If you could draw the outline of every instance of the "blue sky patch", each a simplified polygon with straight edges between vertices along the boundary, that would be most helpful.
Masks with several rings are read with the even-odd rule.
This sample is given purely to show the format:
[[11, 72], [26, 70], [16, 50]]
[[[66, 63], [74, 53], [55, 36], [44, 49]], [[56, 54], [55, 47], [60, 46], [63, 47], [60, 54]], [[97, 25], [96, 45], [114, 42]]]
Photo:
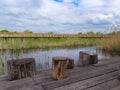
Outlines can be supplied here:
[[74, 4], [76, 7], [79, 6], [79, 1], [77, 0], [75, 0], [71, 3]]
[[59, 2], [63, 2], [63, 0], [55, 0], [53, 1]]

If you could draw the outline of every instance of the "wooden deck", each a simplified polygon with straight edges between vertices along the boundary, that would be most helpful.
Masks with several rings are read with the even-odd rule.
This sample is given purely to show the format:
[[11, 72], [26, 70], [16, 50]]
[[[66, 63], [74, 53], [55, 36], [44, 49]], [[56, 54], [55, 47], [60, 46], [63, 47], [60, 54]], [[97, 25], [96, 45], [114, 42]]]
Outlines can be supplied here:
[[12, 81], [8, 81], [6, 76], [0, 76], [0, 90], [120, 90], [120, 80], [118, 80], [118, 74], [120, 63], [120, 57], [116, 57], [118, 58], [113, 58], [110, 60], [99, 60], [98, 64], [82, 67], [76, 67], [73, 69], [68, 70], [68, 77], [65, 79], [57, 81], [53, 80], [52, 81], [51, 74], [51, 70], [45, 70], [41, 72], [41, 74], [34, 76], [35, 82], [36, 80], [37, 85], [35, 85], [35, 84], [31, 77], [24, 79]]
[[60, 38], [69, 37], [73, 37], [86, 38], [103, 38], [107, 36], [105, 35], [98, 35], [92, 34], [94, 35], [88, 34], [35, 34], [37, 33], [29, 34], [23, 34], [25, 33], [21, 34], [23, 33], [19, 34], [15, 33], [17, 34], [0, 34], [0, 38]]

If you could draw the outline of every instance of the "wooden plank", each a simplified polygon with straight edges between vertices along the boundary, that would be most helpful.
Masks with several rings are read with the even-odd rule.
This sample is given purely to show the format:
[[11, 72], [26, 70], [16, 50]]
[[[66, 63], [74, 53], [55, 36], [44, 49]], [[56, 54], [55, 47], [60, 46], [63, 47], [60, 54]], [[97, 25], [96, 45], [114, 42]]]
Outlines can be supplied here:
[[[46, 70], [48, 71], [44, 73], [43, 71], [41, 74], [33, 76], [33, 77], [37, 84], [40, 84], [46, 82], [51, 82], [52, 81], [51, 77], [52, 78], [51, 74], [51, 70]], [[74, 75], [84, 73], [92, 70], [96, 68], [96, 69], [100, 67], [96, 67], [89, 65], [90, 66], [82, 67], [76, 67], [73, 69], [68, 70], [67, 75], [68, 73], [69, 77], [73, 76]]]
[[[70, 75], [68, 77], [74, 76], [74, 75], [83, 73], [91, 71], [94, 69], [96, 69], [100, 67], [96, 67], [89, 65], [91, 66], [81, 67], [75, 67], [74, 69], [68, 70], [68, 73], [66, 74]], [[36, 75], [33, 77], [35, 80], [37, 84], [39, 84], [47, 82], [51, 82], [52, 81], [51, 76], [52, 78], [51, 74], [51, 70], [47, 70], [47, 72], [37, 75]], [[109, 60], [109, 64], [108, 62], [105, 63], [108, 63], [109, 65], [113, 64], [111, 65], [116, 64], [112, 62], [111, 64]], [[120, 63], [120, 60], [119, 61]], [[118, 63], [118, 62], [117, 61], [117, 63]], [[105, 67], [106, 67], [106, 66], [105, 65]]]
[[[84, 67], [75, 67], [75, 68], [68, 71], [68, 73], [70, 73], [75, 72], [73, 73], [77, 72], [81, 72], [81, 70], [85, 71], [83, 69], [87, 70], [87, 69], [96, 67], [96, 68], [99, 67], [104, 66], [108, 66], [112, 64], [120, 63], [120, 62], [119, 58], [115, 59], [117, 58], [113, 58], [112, 60], [108, 59], [103, 60], [99, 60], [98, 64], [86, 66]], [[76, 70], [76, 68], [77, 68], [77, 69]], [[85, 69], [85, 68], [86, 68], [86, 69]]]
[[[52, 81], [51, 70], [46, 70], [48, 71], [44, 73], [44, 72], [41, 74], [33, 76], [33, 77], [37, 84], [39, 84], [47, 82], [51, 82]], [[69, 77], [74, 76], [72, 75], [84, 73], [92, 70], [96, 67], [92, 66], [87, 66], [85, 67], [77, 67], [73, 69], [68, 70], [68, 73]], [[96, 68], [98, 68], [97, 66]]]
[[116, 87], [109, 90], [120, 90], [120, 86]]
[[[41, 74], [33, 76], [33, 77], [37, 84], [39, 84], [47, 82], [51, 82], [52, 80], [51, 70], [49, 71], [47, 71], [49, 72], [45, 74]], [[69, 77], [72, 76], [77, 73], [78, 75], [78, 72], [83, 73], [87, 71], [89, 71], [95, 68], [92, 66], [88, 66], [86, 67], [78, 67], [72, 70], [73, 69], [69, 70], [68, 71]]]
[[115, 79], [111, 81], [105, 82], [107, 83], [104, 83], [108, 85], [110, 89], [116, 88], [116, 87], [120, 86], [120, 80], [119, 82], [118, 78]]
[[81, 90], [86, 89], [90, 87], [92, 87], [105, 82], [112, 80], [116, 78], [117, 78], [117, 73], [119, 72], [116, 71], [111, 73], [106, 74], [96, 77], [85, 80], [78, 82], [66, 85], [67, 86], [64, 86], [53, 89], [51, 90]]
[[109, 86], [105, 85], [107, 84], [103, 84], [101, 85], [97, 85], [99, 86], [95, 88], [93, 87], [94, 88], [84, 89], [87, 90], [109, 90], [110, 89]]
[[120, 62], [119, 58], [116, 59], [112, 58], [114, 59], [109, 60], [111, 59], [106, 60], [108, 59], [103, 60], [99, 60], [98, 64], [94, 64], [93, 66], [98, 67], [105, 66], [109, 66], [111, 64], [120, 63]]
[[[53, 80], [51, 79], [52, 77], [51, 73], [52, 75], [51, 70], [47, 70], [47, 72], [37, 75], [33, 76], [33, 79], [37, 82], [35, 83], [39, 84], [47, 82], [51, 82]], [[67, 75], [68, 73], [69, 77], [73, 76], [75, 74], [87, 72], [92, 70], [96, 67], [92, 66], [87, 66], [85, 67], [77, 67], [73, 69], [68, 70]], [[98, 68], [97, 66], [96, 68]]]
[[117, 63], [118, 65], [120, 62], [119, 57], [117, 60], [113, 58], [113, 60], [108, 60], [110, 59], [106, 60], [101, 60], [103, 61], [100, 60], [98, 64], [86, 66], [84, 67], [75, 67], [74, 69], [68, 70], [69, 77], [70, 76], [74, 74], [76, 74], [80, 72], [82, 73], [87, 72], [90, 70], [97, 69], [97, 68], [105, 66], [105, 67], [110, 66]]
[[79, 74], [81, 73], [76, 74], [78, 75], [73, 75], [73, 77], [69, 77], [63, 80], [58, 81], [54, 81], [42, 84], [43, 88], [46, 90], [48, 90], [62, 86], [73, 83], [87, 79], [91, 78], [105, 74], [118, 70], [118, 68], [119, 64], [115, 65], [117, 64], [113, 65], [112, 67], [112, 65], [108, 67], [102, 67], [95, 69], [92, 71], [91, 71], [84, 73]]
[[[53, 81], [48, 79], [50, 79], [50, 77], [48, 78], [43, 77], [44, 73], [42, 76], [42, 79], [40, 76], [41, 79], [38, 80], [42, 83], [43, 83], [47, 81]], [[14, 83], [15, 86], [15, 82], [12, 83], [11, 81], [11, 87]], [[84, 69], [90, 68], [88, 67], [84, 67]], [[90, 65], [90, 67], [91, 67], [91, 66]], [[78, 69], [79, 69], [79, 68], [78, 67]], [[91, 70], [90, 69], [90, 71], [91, 71]], [[47, 73], [46, 72], [46, 74], [47, 74]], [[49, 76], [49, 75], [48, 74], [48, 76]], [[44, 78], [44, 79], [43, 80], [43, 78]], [[23, 81], [24, 81], [24, 80], [23, 79]], [[6, 84], [7, 84], [7, 83], [6, 82]]]
[[7, 85], [4, 87], [2, 87], [2, 89], [0, 87], [0, 90], [44, 90], [43, 89], [41, 86], [34, 85], [30, 80], [28, 81], [23, 82], [19, 82], [12, 84]]
[[36, 33], [30, 34], [26, 34], [22, 33], [24, 34], [0, 34], [0, 38], [24, 38], [22, 37], [27, 38], [34, 38], [47, 37], [52, 37], [50, 38], [57, 37], [74, 37], [87, 38], [103, 38], [108, 36], [102, 35], [85, 35], [71, 34], [34, 34]]
[[[52, 80], [51, 70], [48, 70], [46, 74], [46, 72], [38, 75], [33, 76], [33, 78], [37, 84], [41, 84], [47, 82], [51, 82]], [[96, 68], [93, 66], [87, 66], [85, 67], [77, 67], [73, 69], [67, 71], [69, 72], [67, 73], [69, 76], [70, 77], [74, 75], [84, 73], [92, 70]], [[100, 67], [95, 67], [98, 68]]]
[[87, 89], [83, 89], [86, 90], [120, 90], [120, 89], [118, 89], [120, 85], [120, 81], [116, 78], [116, 79], [111, 80], [107, 82], [100, 84], [97, 85]]
[[[120, 90], [119, 88], [120, 84], [120, 81], [116, 79], [113, 78], [115, 80], [111, 80], [114, 76], [114, 74], [111, 75], [112, 74], [110, 73], [114, 73], [114, 71], [108, 72], [104, 71], [102, 70], [104, 69], [106, 70], [106, 68], [111, 70], [110, 67], [112, 68], [112, 67], [116, 69], [120, 65], [119, 58], [118, 60], [112, 59], [110, 61], [104, 60], [106, 61], [99, 61], [98, 66], [93, 66], [81, 67], [77, 67], [71, 70], [68, 70], [69, 78], [75, 78], [75, 77], [80, 80], [76, 81], [72, 83], [71, 83], [71, 79], [68, 79], [65, 83], [68, 81], [69, 82], [66, 86], [70, 87], [70, 85], [74, 85], [74, 83], [76, 83], [83, 82], [83, 84], [80, 84], [82, 89], [82, 85], [85, 90], [89, 89], [92, 90]], [[44, 82], [52, 82], [51, 84], [53, 83], [54, 85], [54, 83], [58, 84], [58, 82], [62, 82], [60, 81], [59, 81], [56, 83], [56, 81], [53, 81], [49, 75], [51, 75], [51, 70], [47, 70], [49, 71], [45, 71], [41, 72], [40, 76], [40, 78], [38, 74], [38, 77], [35, 79], [39, 79], [38, 81], [42, 82], [38, 85], [35, 85], [31, 78], [21, 79], [22, 80], [9, 81], [5, 80], [5, 78], [0, 79], [0, 90], [19, 90], [17, 89], [22, 90], [40, 90], [42, 89], [41, 84], [47, 84]], [[102, 77], [101, 76], [101, 74], [96, 74], [98, 71], [103, 72], [101, 71], [105, 72], [102, 74]], [[70, 88], [67, 90], [75, 90], [71, 88]], [[53, 86], [51, 89], [55, 89]], [[87, 74], [87, 78], [86, 76], [85, 74]], [[107, 77], [106, 75], [110, 75]], [[106, 80], [104, 83], [104, 79]], [[92, 75], [90, 74], [93, 73]], [[97, 75], [96, 77], [95, 74]], [[103, 79], [99, 79], [101, 78], [102, 78]], [[56, 85], [55, 87], [57, 88]], [[101, 67], [102, 69], [100, 69]], [[106, 76], [106, 78], [104, 77]], [[80, 79], [78, 78], [82, 78]], [[64, 87], [63, 85], [62, 87]], [[62, 90], [64, 90], [63, 88]], [[107, 65], [104, 65], [105, 64]], [[109, 81], [110, 80], [112, 81]], [[106, 72], [106, 74], [105, 73]]]

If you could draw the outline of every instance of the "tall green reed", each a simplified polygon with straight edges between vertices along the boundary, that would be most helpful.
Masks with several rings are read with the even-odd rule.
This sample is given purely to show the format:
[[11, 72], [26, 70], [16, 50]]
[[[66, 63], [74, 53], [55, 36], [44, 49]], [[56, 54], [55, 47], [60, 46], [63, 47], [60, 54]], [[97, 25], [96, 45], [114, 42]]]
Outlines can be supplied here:
[[75, 46], [86, 46], [95, 45], [98, 40], [99, 39], [91, 38], [80, 38], [70, 37], [68, 38], [9, 38], [5, 39], [5, 38], [0, 39], [0, 45], [1, 43], [0, 48], [1, 49], [25, 49], [40, 48], [59, 47]]
[[102, 46], [103, 49], [113, 54], [119, 54], [120, 56], [120, 34], [115, 34], [111, 35], [107, 35], [109, 36], [106, 38], [101, 39], [101, 40], [98, 44], [98, 46]]

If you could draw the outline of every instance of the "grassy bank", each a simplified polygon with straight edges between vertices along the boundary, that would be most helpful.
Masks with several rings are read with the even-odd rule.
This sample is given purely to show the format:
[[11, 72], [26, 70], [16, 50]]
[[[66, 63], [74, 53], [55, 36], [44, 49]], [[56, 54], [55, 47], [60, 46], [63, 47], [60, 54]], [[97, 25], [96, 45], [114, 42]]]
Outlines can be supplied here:
[[109, 35], [108, 38], [103, 38], [98, 44], [100, 47], [101, 45], [103, 49], [113, 54], [114, 54], [118, 53], [116, 54], [120, 55], [120, 34], [116, 34], [112, 35]]
[[76, 46], [91, 46], [96, 44], [99, 40], [95, 38], [74, 38], [70, 37], [72, 38], [68, 37], [70, 38], [10, 38], [4, 39], [6, 38], [0, 38], [0, 49], [29, 49], [42, 48], [57, 47], [61, 47]]

